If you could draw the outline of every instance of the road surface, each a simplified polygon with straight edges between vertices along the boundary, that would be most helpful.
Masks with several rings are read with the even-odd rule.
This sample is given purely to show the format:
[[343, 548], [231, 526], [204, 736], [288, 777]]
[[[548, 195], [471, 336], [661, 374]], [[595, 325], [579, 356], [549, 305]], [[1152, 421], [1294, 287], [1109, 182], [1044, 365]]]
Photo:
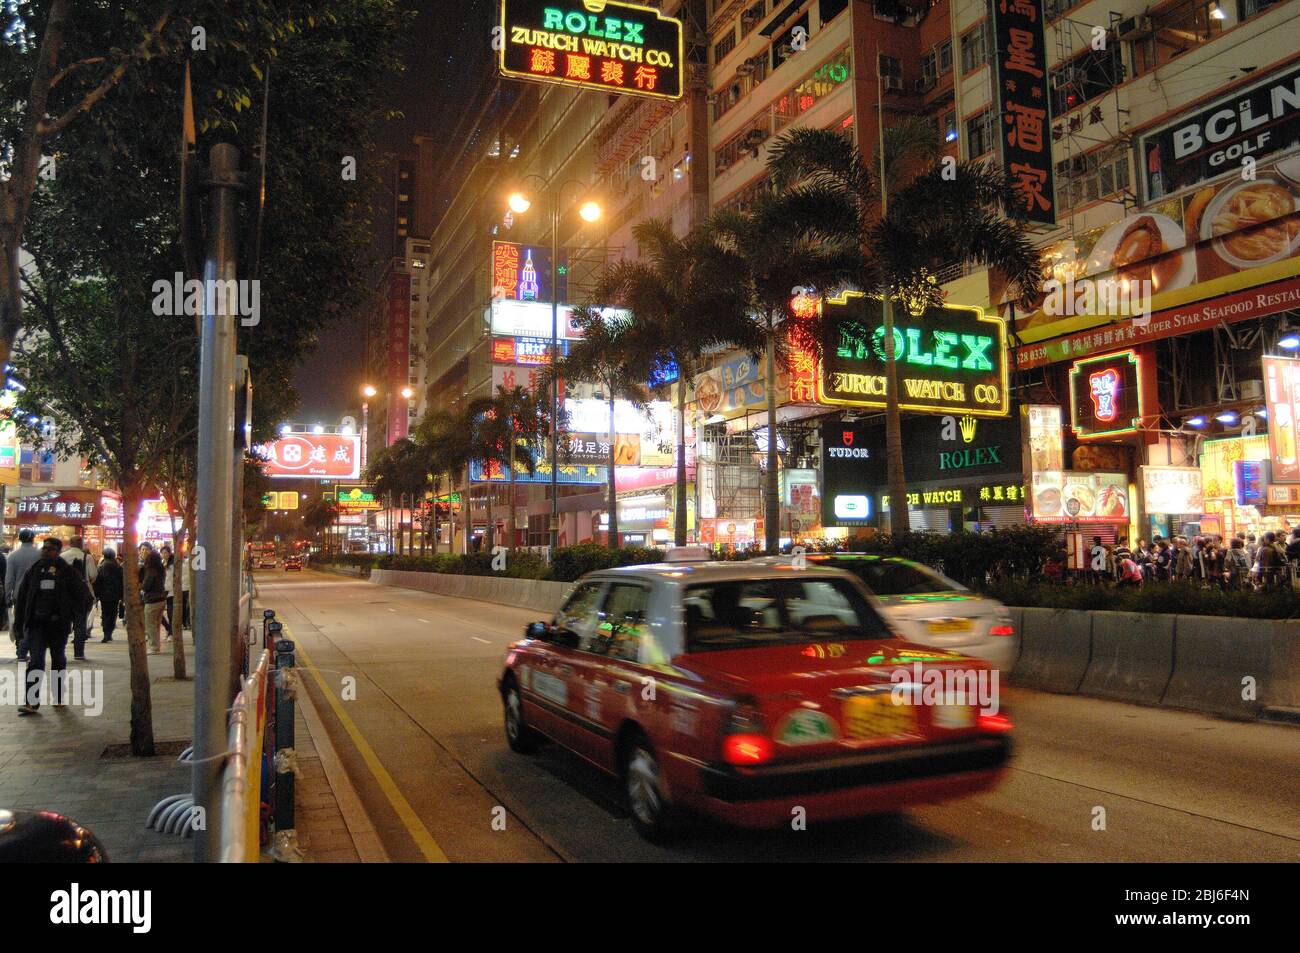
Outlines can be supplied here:
[[733, 861], [740, 860], [1075, 861], [1294, 861], [1300, 858], [1300, 819], [1294, 796], [1300, 789], [1300, 729], [1281, 725], [1230, 722], [1201, 715], [1010, 688], [1003, 693], [1017, 725], [1017, 750], [1005, 782], [988, 794], [884, 817], [759, 833], [695, 822], [672, 847], [651, 846], [637, 837], [614, 782], [552, 744], [525, 758], [506, 749], [495, 685], [506, 647], [539, 612], [376, 585], [329, 573], [258, 572], [260, 603], [274, 609], [299, 647], [305, 684], [387, 855], [394, 861]]

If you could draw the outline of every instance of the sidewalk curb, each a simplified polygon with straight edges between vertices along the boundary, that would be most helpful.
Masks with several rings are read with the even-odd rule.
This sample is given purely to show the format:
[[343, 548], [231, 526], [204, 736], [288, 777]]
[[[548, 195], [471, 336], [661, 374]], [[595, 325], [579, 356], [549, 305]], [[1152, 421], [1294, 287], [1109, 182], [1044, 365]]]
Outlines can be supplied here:
[[309, 695], [305, 680], [300, 680], [300, 688], [295, 697], [299, 704], [328, 782], [337, 802], [361, 863], [389, 863], [390, 859], [382, 844], [342, 763], [335, 748]]

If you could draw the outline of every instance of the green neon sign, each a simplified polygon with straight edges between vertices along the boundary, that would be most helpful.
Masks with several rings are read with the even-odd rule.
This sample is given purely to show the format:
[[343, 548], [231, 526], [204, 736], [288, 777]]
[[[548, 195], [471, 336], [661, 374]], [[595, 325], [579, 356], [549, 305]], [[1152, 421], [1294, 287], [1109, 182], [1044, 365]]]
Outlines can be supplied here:
[[589, 36], [598, 39], [640, 45], [645, 45], [644, 23], [625, 20], [607, 15], [603, 16], [582, 11], [565, 11], [558, 8], [545, 8], [544, 13], [543, 28], [549, 30], [561, 30], [572, 34]]

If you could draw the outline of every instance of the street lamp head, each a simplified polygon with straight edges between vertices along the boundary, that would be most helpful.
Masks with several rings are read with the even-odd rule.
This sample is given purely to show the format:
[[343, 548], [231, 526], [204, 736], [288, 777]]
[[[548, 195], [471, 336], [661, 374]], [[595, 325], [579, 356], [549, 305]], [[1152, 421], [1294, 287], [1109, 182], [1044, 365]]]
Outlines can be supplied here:
[[509, 196], [508, 201], [509, 208], [516, 214], [523, 214], [527, 212], [531, 206], [532, 202], [523, 192], [514, 192]]
[[365, 385], [362, 389], [362, 395], [368, 398], [372, 398], [376, 396], [377, 392], [376, 388], [371, 385]]
[[401, 390], [401, 394], [404, 399], [410, 400], [414, 396], [414, 392], [412, 388], [408, 386], [409, 387], [405, 387]]
[[291, 427], [287, 422], [281, 425], [279, 432], [283, 435], [288, 435], [291, 431]]
[[602, 212], [600, 205], [594, 201], [587, 201], [579, 208], [579, 216], [585, 221], [589, 223], [593, 223], [600, 219]]
[[315, 424], [312, 429], [314, 434], [319, 435], [324, 434], [324, 426], [320, 424]]

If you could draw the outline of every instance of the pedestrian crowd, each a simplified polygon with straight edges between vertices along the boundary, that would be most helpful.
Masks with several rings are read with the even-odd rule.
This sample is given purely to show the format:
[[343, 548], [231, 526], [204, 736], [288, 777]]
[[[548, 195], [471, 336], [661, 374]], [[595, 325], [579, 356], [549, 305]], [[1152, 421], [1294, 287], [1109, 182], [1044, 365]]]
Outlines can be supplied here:
[[[48, 656], [54, 707], [65, 707], [62, 689], [68, 665], [67, 642], [72, 637], [73, 661], [87, 661], [86, 650], [94, 622], [96, 604], [103, 634], [100, 643], [111, 643], [119, 622], [125, 618], [125, 566], [114, 550], [106, 547], [98, 561], [85, 550], [81, 536], [71, 537], [66, 548], [58, 537], [48, 536], [37, 547], [32, 529], [20, 529], [16, 550], [0, 549], [0, 578], [4, 579], [0, 600], [0, 629], [7, 626], [16, 649], [16, 662], [26, 662], [26, 695], [18, 714], [27, 715], [38, 713]], [[162, 654], [162, 629], [169, 642], [190, 626], [189, 605], [192, 572], [186, 559], [181, 574], [180, 615], [177, 619], [174, 580], [175, 557], [167, 544], [157, 550], [147, 542], [140, 544], [135, 570], [143, 606], [145, 636], [150, 655]]]
[[[1080, 575], [1091, 583], [1133, 587], [1158, 582], [1182, 582], [1223, 589], [1268, 589], [1292, 585], [1300, 571], [1300, 528], [1295, 528], [1288, 539], [1284, 534], [1266, 532], [1259, 537], [1241, 532], [1226, 542], [1220, 535], [1175, 536], [1169, 539], [1156, 536], [1149, 542], [1142, 538], [1134, 549], [1123, 536], [1113, 545], [1103, 543], [1101, 537], [1094, 537], [1087, 568]], [[1066, 578], [1067, 554], [1063, 548], [1045, 569], [1045, 576], [1061, 581]]]

